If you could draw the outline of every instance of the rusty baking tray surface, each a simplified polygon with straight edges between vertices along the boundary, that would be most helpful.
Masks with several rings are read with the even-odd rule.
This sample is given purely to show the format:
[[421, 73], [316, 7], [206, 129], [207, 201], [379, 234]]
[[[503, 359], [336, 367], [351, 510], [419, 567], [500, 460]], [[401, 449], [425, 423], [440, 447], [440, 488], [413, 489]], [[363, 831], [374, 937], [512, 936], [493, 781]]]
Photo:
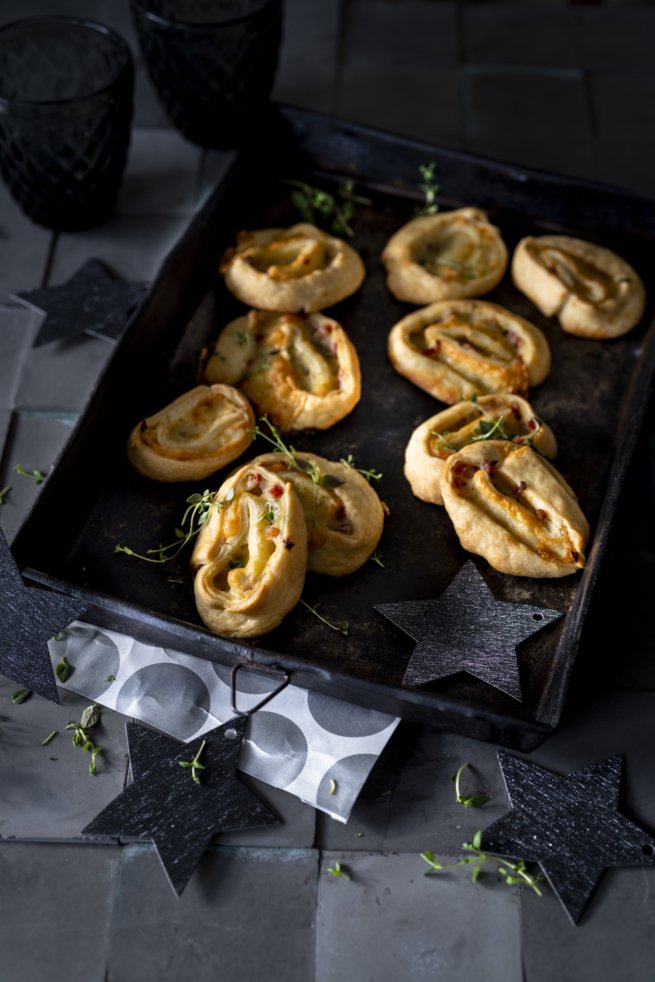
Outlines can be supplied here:
[[[654, 295], [647, 276], [655, 258], [655, 205], [622, 192], [421, 144], [304, 111], [274, 106], [267, 133], [258, 132], [257, 147], [275, 147], [274, 155], [245, 149], [172, 252], [118, 348], [69, 443], [14, 544], [17, 560], [32, 579], [88, 598], [96, 620], [146, 639], [229, 665], [242, 660], [286, 669], [297, 684], [472, 736], [527, 750], [537, 745], [558, 724], [585, 614], [651, 383], [655, 362], [652, 302], [641, 326], [618, 341], [600, 343], [566, 336], [554, 320], [544, 319], [506, 278], [488, 297], [533, 321], [546, 332], [554, 356], [551, 377], [530, 396], [536, 410], [554, 429], [561, 449], [555, 463], [576, 490], [592, 526], [593, 540], [585, 573], [558, 580], [532, 580], [501, 575], [476, 556], [475, 563], [498, 599], [555, 608], [567, 615], [518, 647], [522, 703], [463, 673], [421, 689], [403, 688], [402, 677], [414, 643], [373, 609], [374, 604], [438, 597], [467, 558], [444, 511], [414, 499], [402, 473], [404, 449], [412, 429], [441, 406], [395, 373], [386, 358], [387, 331], [411, 308], [394, 300], [385, 287], [379, 255], [390, 234], [411, 217], [418, 200], [418, 166], [434, 159], [445, 208], [474, 204], [487, 210], [511, 249], [522, 235], [558, 230], [600, 242], [633, 263]], [[213, 484], [211, 478], [197, 485], [161, 485], [136, 476], [125, 461], [124, 443], [133, 424], [194, 384], [198, 353], [223, 324], [243, 310], [215, 275], [219, 256], [240, 228], [286, 225], [298, 220], [283, 178], [306, 179], [330, 189], [349, 176], [373, 203], [358, 210], [354, 243], [367, 263], [367, 278], [361, 291], [330, 311], [346, 328], [359, 351], [363, 377], [362, 402], [349, 417], [327, 432], [295, 436], [294, 446], [336, 459], [351, 453], [362, 467], [382, 470], [379, 492], [391, 510], [379, 548], [385, 568], [371, 562], [344, 581], [308, 574], [304, 597], [333, 621], [349, 620], [348, 638], [327, 628], [300, 606], [257, 646], [218, 639], [203, 628], [196, 613], [185, 558], [167, 566], [153, 566], [113, 553], [118, 541], [140, 551], [171, 540], [187, 494]], [[255, 443], [243, 460], [267, 448]]]

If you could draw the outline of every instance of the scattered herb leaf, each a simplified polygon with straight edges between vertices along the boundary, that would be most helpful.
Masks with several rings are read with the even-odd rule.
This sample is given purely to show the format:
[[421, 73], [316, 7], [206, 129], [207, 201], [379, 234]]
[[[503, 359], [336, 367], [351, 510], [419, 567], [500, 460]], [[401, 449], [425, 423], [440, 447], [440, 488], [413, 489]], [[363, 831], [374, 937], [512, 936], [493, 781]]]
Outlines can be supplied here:
[[182, 768], [191, 768], [191, 776], [194, 783], [198, 785], [202, 783], [200, 775], [198, 772], [205, 769], [205, 765], [201, 763], [199, 759], [206, 745], [206, 740], [203, 741], [195, 757], [190, 761], [179, 761], [178, 763]]
[[233, 335], [240, 346], [244, 345], [248, 339], [248, 333], [243, 331], [234, 331]]
[[318, 619], [331, 629], [345, 636], [348, 636], [349, 630], [349, 624], [347, 620], [338, 625], [333, 623], [318, 613], [318, 605], [313, 607], [301, 599], [300, 603]]
[[507, 440], [512, 439], [506, 430], [504, 417], [500, 416], [492, 422], [481, 419], [479, 423], [479, 430], [478, 434], [471, 438], [471, 442], [494, 439]]
[[274, 521], [275, 517], [275, 510], [273, 506], [269, 503], [267, 503], [258, 521], [261, 522], [266, 521], [269, 525]]
[[432, 161], [428, 164], [419, 165], [419, 173], [422, 180], [419, 184], [419, 188], [424, 194], [424, 204], [415, 210], [415, 217], [435, 214], [439, 211], [439, 206], [436, 200], [437, 193], [440, 189], [440, 185], [436, 183], [435, 179], [436, 161]]
[[330, 795], [334, 795], [337, 789], [337, 782], [333, 779], [330, 780], [329, 789], [329, 793]]
[[14, 468], [15, 472], [21, 476], [32, 479], [37, 485], [42, 483], [45, 479], [45, 475], [38, 469], [30, 471], [25, 470], [19, 463]]
[[1, 489], [0, 490], [0, 506], [4, 505], [6, 501], [7, 496], [11, 490], [11, 486], [8, 485]]
[[90, 731], [99, 721], [101, 717], [100, 707], [94, 703], [84, 709], [79, 722], [69, 720], [64, 729], [73, 731], [72, 742], [74, 747], [78, 747], [91, 754], [91, 760], [89, 764], [89, 773], [93, 776], [97, 775], [96, 760], [97, 755], [102, 752], [102, 748], [96, 745], [93, 741]]
[[57, 730], [52, 730], [45, 739], [41, 741], [41, 746], [46, 746], [54, 739], [58, 732]]
[[455, 784], [456, 802], [467, 808], [478, 808], [488, 803], [490, 800], [489, 796], [485, 794], [480, 794], [468, 796], [462, 794], [461, 787], [461, 779], [463, 771], [470, 766], [466, 761], [459, 768], [456, 773], [451, 779]]
[[518, 884], [526, 886], [533, 890], [538, 896], [543, 896], [538, 884], [541, 879], [541, 874], [531, 874], [523, 860], [511, 861], [490, 853], [486, 853], [481, 849], [482, 831], [477, 831], [471, 843], [465, 841], [461, 846], [468, 854], [455, 863], [443, 864], [437, 861], [434, 853], [428, 849], [419, 855], [427, 863], [429, 868], [424, 871], [425, 876], [469, 865], [471, 872], [471, 880], [475, 883], [481, 875], [483, 864], [488, 862], [497, 864], [497, 871], [508, 885], [514, 885]]
[[32, 696], [32, 691], [26, 688], [22, 688], [12, 693], [11, 699], [12, 703], [19, 705], [23, 703]]
[[116, 676], [112, 674], [109, 674], [105, 676], [103, 680], [106, 682], [110, 683], [114, 681], [115, 681]]
[[384, 564], [382, 561], [382, 554], [376, 551], [369, 557], [369, 561], [373, 562], [380, 566], [381, 568], [385, 568]]
[[[234, 497], [234, 488], [230, 488], [224, 499], [220, 500], [215, 498], [215, 492], [208, 490], [190, 495], [186, 500], [188, 506], [184, 513], [179, 527], [175, 531], [176, 541], [167, 545], [147, 550], [145, 555], [137, 553], [128, 547], [117, 544], [114, 549], [115, 553], [122, 553], [152, 563], [165, 563], [175, 558], [182, 550], [200, 531], [210, 517], [211, 508], [215, 506], [220, 509], [225, 507]], [[184, 526], [188, 524], [188, 529], [184, 532]]]
[[358, 468], [352, 454], [349, 454], [347, 458], [341, 458], [339, 462], [351, 469], [355, 470], [366, 478], [369, 483], [374, 480], [377, 481], [384, 477], [382, 473], [374, 469], [367, 470], [362, 468]]
[[56, 669], [56, 674], [58, 679], [61, 683], [65, 683], [69, 676], [71, 671], [71, 668], [64, 655], [57, 664]]
[[326, 866], [325, 871], [333, 876], [338, 877], [342, 877], [350, 880], [351, 876], [338, 860], [333, 866]]

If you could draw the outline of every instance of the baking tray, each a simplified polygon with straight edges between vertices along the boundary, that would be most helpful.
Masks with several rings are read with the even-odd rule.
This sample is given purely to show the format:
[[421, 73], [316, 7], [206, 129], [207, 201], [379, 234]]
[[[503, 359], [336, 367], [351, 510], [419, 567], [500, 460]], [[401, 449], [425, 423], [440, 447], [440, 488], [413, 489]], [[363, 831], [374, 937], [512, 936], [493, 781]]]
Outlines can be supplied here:
[[[591, 239], [617, 251], [636, 267], [648, 284], [655, 257], [655, 204], [623, 192], [420, 143], [309, 112], [274, 105], [253, 146], [245, 148], [168, 257], [143, 304], [133, 318], [69, 442], [14, 543], [15, 555], [27, 578], [89, 600], [91, 619], [145, 640], [229, 665], [242, 662], [269, 671], [284, 670], [298, 685], [460, 733], [523, 750], [537, 746], [559, 723], [573, 661], [623, 480], [650, 391], [655, 361], [652, 300], [641, 325], [622, 339], [603, 343], [566, 336], [554, 320], [543, 318], [507, 277], [488, 297], [532, 321], [546, 333], [554, 356], [551, 376], [530, 395], [536, 410], [555, 430], [560, 449], [556, 464], [578, 493], [593, 536], [584, 573], [557, 580], [534, 580], [501, 575], [476, 556], [473, 560], [498, 600], [531, 603], [565, 612], [565, 616], [518, 647], [522, 703], [463, 673], [414, 690], [401, 684], [414, 643], [373, 609], [376, 604], [438, 597], [467, 559], [444, 510], [414, 499], [402, 473], [405, 444], [413, 428], [441, 405], [394, 372], [385, 356], [388, 330], [410, 308], [388, 294], [378, 256], [390, 234], [411, 217], [418, 201], [419, 165], [435, 160], [443, 208], [472, 204], [486, 209], [511, 249], [522, 235], [561, 231]], [[167, 567], [148, 564], [113, 552], [117, 542], [140, 551], [172, 540], [188, 493], [219, 485], [224, 475], [191, 485], [165, 485], [139, 478], [125, 461], [125, 440], [133, 425], [194, 384], [198, 352], [243, 307], [226, 291], [216, 272], [219, 257], [241, 228], [287, 225], [297, 220], [284, 179], [304, 179], [330, 189], [349, 176], [373, 204], [358, 209], [353, 242], [368, 266], [363, 289], [329, 311], [343, 324], [360, 352], [364, 396], [353, 413], [327, 432], [294, 436], [293, 445], [334, 459], [352, 453], [359, 466], [384, 471], [378, 491], [391, 510], [380, 545], [384, 567], [371, 562], [344, 580], [308, 574], [303, 598], [331, 620], [350, 622], [348, 637], [332, 631], [300, 605], [258, 645], [218, 638], [204, 629], [195, 611], [186, 555]], [[255, 443], [242, 460], [268, 448]]]

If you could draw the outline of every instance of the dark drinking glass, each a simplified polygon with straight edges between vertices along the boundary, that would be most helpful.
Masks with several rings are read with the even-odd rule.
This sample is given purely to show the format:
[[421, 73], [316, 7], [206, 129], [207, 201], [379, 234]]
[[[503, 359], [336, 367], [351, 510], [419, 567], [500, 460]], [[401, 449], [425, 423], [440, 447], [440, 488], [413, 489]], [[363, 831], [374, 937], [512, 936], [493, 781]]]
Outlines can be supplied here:
[[132, 11], [144, 58], [154, 85], [165, 108], [179, 131], [193, 143], [208, 148], [231, 148], [237, 146], [253, 127], [270, 94], [277, 66], [282, 24], [282, 0], [132, 0]]
[[91, 228], [105, 220], [113, 209], [122, 180], [129, 143], [133, 100], [133, 66], [130, 51], [123, 39], [104, 25], [76, 18], [48, 17], [15, 22], [0, 29], [0, 171], [13, 197], [32, 221], [58, 231]]

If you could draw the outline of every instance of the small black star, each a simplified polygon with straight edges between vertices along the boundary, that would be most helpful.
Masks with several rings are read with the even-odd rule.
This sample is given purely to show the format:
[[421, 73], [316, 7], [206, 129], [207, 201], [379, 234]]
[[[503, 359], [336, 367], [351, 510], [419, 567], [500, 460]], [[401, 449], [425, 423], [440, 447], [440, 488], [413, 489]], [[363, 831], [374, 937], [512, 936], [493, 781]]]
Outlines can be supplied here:
[[[198, 862], [215, 833], [274, 825], [280, 820], [239, 780], [236, 770], [247, 719], [242, 717], [227, 723], [186, 745], [166, 736], [131, 723], [126, 724], [131, 766], [134, 781], [83, 830], [83, 834], [144, 837], [153, 841], [172, 887], [179, 896], [187, 884]], [[179, 766], [194, 759], [204, 740], [205, 744], [199, 759], [204, 768], [199, 773], [201, 784], [193, 783], [191, 768]]]
[[482, 845], [485, 850], [507, 856], [537, 862], [573, 922], [577, 923], [604, 869], [610, 867], [655, 865], [655, 838], [620, 813], [618, 809], [623, 760], [619, 754], [563, 777], [501, 750], [498, 755], [512, 810], [484, 831]]
[[58, 703], [59, 699], [47, 647], [47, 641], [87, 609], [89, 603], [35, 586], [26, 587], [3, 533], [0, 528], [0, 671], [9, 678], [50, 700]]
[[127, 322], [130, 312], [136, 307], [143, 297], [146, 287], [144, 283], [127, 283], [113, 276], [99, 259], [90, 259], [82, 265], [70, 279], [61, 285], [12, 294], [12, 298], [30, 308], [45, 313], [46, 317], [34, 342], [35, 347], [55, 340], [76, 337], [84, 333], [107, 340], [116, 340], [121, 334]]
[[403, 681], [407, 686], [417, 686], [464, 671], [488, 683], [520, 701], [522, 697], [515, 646], [563, 615], [558, 611], [525, 604], [513, 604], [497, 601], [473, 563], [468, 561], [438, 599], [378, 605], [375, 609], [415, 640], [417, 644], [408, 663]]

